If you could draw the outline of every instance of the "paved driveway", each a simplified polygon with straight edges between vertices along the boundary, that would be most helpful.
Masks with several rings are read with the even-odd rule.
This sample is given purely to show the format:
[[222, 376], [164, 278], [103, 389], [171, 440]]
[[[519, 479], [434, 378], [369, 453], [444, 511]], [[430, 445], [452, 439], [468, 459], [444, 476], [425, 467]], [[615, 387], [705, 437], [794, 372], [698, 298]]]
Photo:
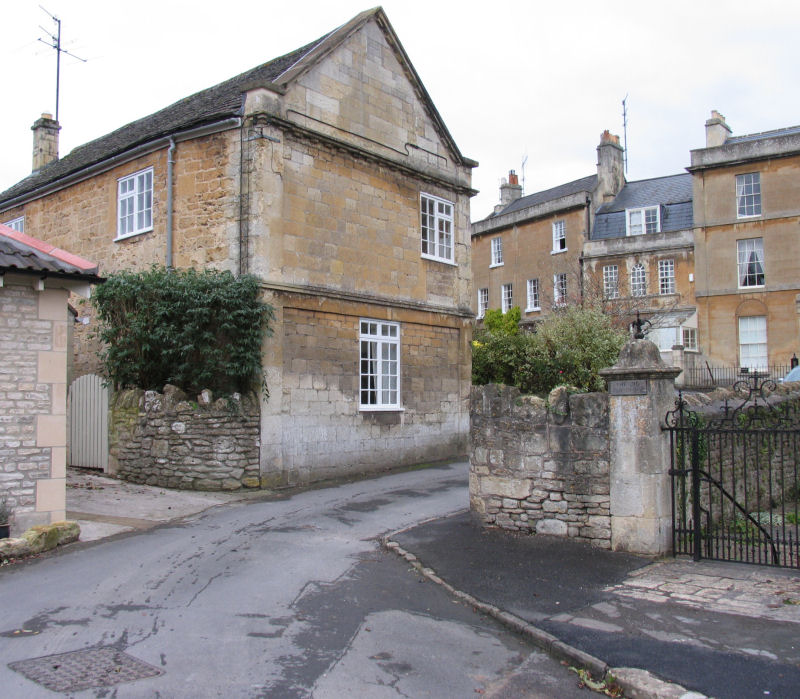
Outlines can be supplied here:
[[[406, 696], [464, 697], [482, 693], [505, 697], [523, 674], [532, 696], [589, 696], [576, 687], [575, 675], [487, 619], [481, 617], [414, 572], [396, 556], [382, 552], [375, 538], [383, 533], [466, 507], [466, 464], [454, 464], [302, 493], [282, 501], [230, 503], [178, 522], [73, 547], [44, 558], [0, 569], [0, 595], [4, 609], [0, 623], [0, 685], [3, 697], [52, 697], [47, 685], [73, 696], [156, 696], [383, 697]], [[110, 688], [91, 687], [104, 680]]]

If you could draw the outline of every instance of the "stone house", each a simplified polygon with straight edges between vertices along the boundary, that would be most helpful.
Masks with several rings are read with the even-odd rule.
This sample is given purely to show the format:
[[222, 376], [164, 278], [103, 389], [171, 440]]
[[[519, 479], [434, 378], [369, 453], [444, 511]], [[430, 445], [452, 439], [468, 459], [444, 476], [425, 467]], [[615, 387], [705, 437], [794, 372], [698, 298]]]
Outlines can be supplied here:
[[651, 322], [647, 338], [655, 343], [668, 363], [672, 363], [672, 348], [679, 345], [691, 353], [697, 352], [697, 323], [694, 300], [694, 243], [692, 235], [692, 176], [685, 173], [675, 175], [625, 183], [613, 200], [601, 205], [595, 214], [595, 222], [588, 240], [584, 242], [582, 253], [584, 293], [602, 299], [606, 311], [627, 322], [638, 312]]
[[72, 318], [68, 304], [69, 293], [88, 296], [92, 284], [100, 281], [95, 264], [0, 224], [0, 350], [3, 360], [0, 364], [0, 456], [3, 466], [0, 476], [0, 496], [5, 495], [13, 510], [12, 535], [16, 535], [35, 525], [65, 520], [67, 438], [67, 374]]
[[564, 298], [569, 304], [594, 295], [611, 313], [630, 318], [638, 311], [653, 324], [647, 337], [658, 345], [666, 361], [685, 367], [705, 365], [706, 361], [727, 367], [786, 367], [800, 352], [800, 243], [795, 231], [800, 212], [795, 194], [800, 186], [800, 126], [734, 137], [723, 116], [714, 111], [706, 124], [706, 148], [692, 150], [688, 173], [625, 183], [621, 167], [622, 152], [615, 137], [605, 132], [598, 148], [598, 174], [523, 197], [515, 176], [501, 186], [501, 203], [490, 217], [472, 224], [476, 317], [481, 318], [487, 308], [521, 307], [523, 323], [535, 321]]
[[622, 152], [618, 138], [605, 131], [597, 148], [598, 160], [596, 173], [550, 189], [524, 196], [516, 175], [512, 170], [501, 186], [501, 202], [490, 216], [472, 224], [473, 272], [477, 317], [481, 319], [488, 308], [501, 308], [504, 312], [514, 306], [520, 306], [523, 324], [531, 324], [546, 316], [554, 306], [578, 302], [582, 296], [582, 281], [581, 264], [583, 246], [593, 225], [595, 212], [602, 203], [613, 200], [624, 184]]
[[800, 218], [800, 126], [734, 137], [722, 114], [714, 111], [706, 124], [706, 147], [691, 151], [690, 171], [693, 183], [696, 292], [698, 315], [698, 341], [705, 354], [722, 362], [739, 366], [758, 367], [789, 364], [792, 355], [800, 354], [800, 306], [800, 238], [797, 231]]
[[[48, 241], [99, 261], [107, 272], [160, 264], [178, 267], [208, 267], [255, 274], [276, 311], [275, 334], [264, 343], [264, 367], [270, 394], [261, 404], [261, 483], [267, 486], [301, 482], [462, 455], [466, 452], [471, 339], [469, 213], [473, 161], [461, 155], [381, 7], [363, 13], [316, 41], [92, 141], [59, 159], [57, 153], [58, 124], [46, 115], [34, 124], [34, 173], [0, 195], [0, 220], [7, 220]], [[75, 374], [97, 371], [90, 343], [82, 337]]]

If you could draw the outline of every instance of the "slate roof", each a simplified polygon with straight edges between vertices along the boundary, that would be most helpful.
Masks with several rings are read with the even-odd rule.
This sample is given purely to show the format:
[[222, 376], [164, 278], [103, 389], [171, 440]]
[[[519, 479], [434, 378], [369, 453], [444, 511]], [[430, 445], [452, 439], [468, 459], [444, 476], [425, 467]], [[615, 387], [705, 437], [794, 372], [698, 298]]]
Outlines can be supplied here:
[[138, 147], [178, 133], [243, 115], [246, 91], [256, 85], [275, 83], [279, 86], [289, 82], [310, 65], [323, 56], [352, 31], [374, 17], [379, 21], [404, 58], [431, 113], [432, 117], [457, 156], [469, 165], [478, 165], [461, 154], [443, 122], [381, 8], [377, 7], [361, 13], [348, 22], [309, 44], [183, 99], [153, 114], [126, 125], [104, 136], [78, 147], [65, 156], [40, 169], [0, 194], [0, 208], [18, 197], [30, 194], [61, 179]]
[[613, 201], [603, 205], [597, 210], [591, 239], [596, 240], [622, 237], [626, 237], [626, 228], [625, 213], [626, 209], [661, 206], [661, 232], [684, 230], [693, 226], [692, 186], [692, 175], [688, 173], [626, 183]]
[[800, 134], [800, 125], [797, 126], [787, 127], [779, 129], [746, 135], [728, 137], [725, 142], [725, 145], [735, 143], [741, 143], [755, 141], [769, 138], [787, 136]]
[[49, 164], [0, 194], [0, 203], [30, 192], [91, 165], [106, 160], [138, 146], [178, 132], [220, 121], [226, 118], [241, 116], [244, 105], [244, 91], [248, 85], [258, 82], [271, 82], [324, 39], [324, 37], [290, 53], [268, 62], [212, 87], [185, 98], [149, 116], [131, 123], [93, 141], [78, 147], [62, 158]]
[[102, 281], [97, 275], [98, 266], [94, 263], [55, 247], [50, 244], [0, 224], [0, 271], [17, 270], [23, 272], [41, 273], [64, 278], [74, 278], [87, 281]]
[[592, 192], [596, 185], [597, 179], [597, 175], [591, 175], [586, 177], [545, 190], [524, 196], [512, 202], [497, 214], [493, 214], [489, 218], [510, 213], [550, 201], [566, 196], [582, 192]]

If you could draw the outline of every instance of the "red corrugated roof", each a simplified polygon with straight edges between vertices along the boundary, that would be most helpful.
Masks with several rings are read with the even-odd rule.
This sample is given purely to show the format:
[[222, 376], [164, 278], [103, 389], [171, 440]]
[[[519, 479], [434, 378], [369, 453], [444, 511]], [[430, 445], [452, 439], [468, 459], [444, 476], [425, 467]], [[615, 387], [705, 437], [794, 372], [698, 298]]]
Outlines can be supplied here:
[[75, 267], [79, 273], [96, 274], [98, 269], [98, 265], [81, 257], [63, 250], [43, 241], [15, 230], [7, 226], [0, 224], [0, 236], [14, 240], [34, 250], [49, 256], [65, 264]]

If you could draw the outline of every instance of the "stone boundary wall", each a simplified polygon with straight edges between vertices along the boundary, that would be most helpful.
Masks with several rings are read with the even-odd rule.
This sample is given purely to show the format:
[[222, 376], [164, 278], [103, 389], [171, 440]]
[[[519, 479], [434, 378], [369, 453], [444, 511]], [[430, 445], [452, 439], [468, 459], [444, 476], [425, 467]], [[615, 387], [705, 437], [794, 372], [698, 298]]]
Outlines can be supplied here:
[[609, 402], [607, 393], [568, 394], [565, 388], [554, 389], [547, 400], [522, 394], [516, 388], [494, 384], [472, 387], [470, 403], [470, 507], [484, 524], [533, 533], [566, 536], [604, 548], [611, 548], [610, 488], [609, 477]]
[[245, 487], [260, 487], [259, 451], [260, 447], [260, 411], [257, 397], [252, 395], [213, 400], [211, 391], [203, 391], [193, 403], [180, 389], [167, 385], [163, 394], [153, 391], [127, 390], [116, 393], [112, 400], [109, 423], [110, 473], [123, 480], [150, 485], [190, 490], [233, 490]]

